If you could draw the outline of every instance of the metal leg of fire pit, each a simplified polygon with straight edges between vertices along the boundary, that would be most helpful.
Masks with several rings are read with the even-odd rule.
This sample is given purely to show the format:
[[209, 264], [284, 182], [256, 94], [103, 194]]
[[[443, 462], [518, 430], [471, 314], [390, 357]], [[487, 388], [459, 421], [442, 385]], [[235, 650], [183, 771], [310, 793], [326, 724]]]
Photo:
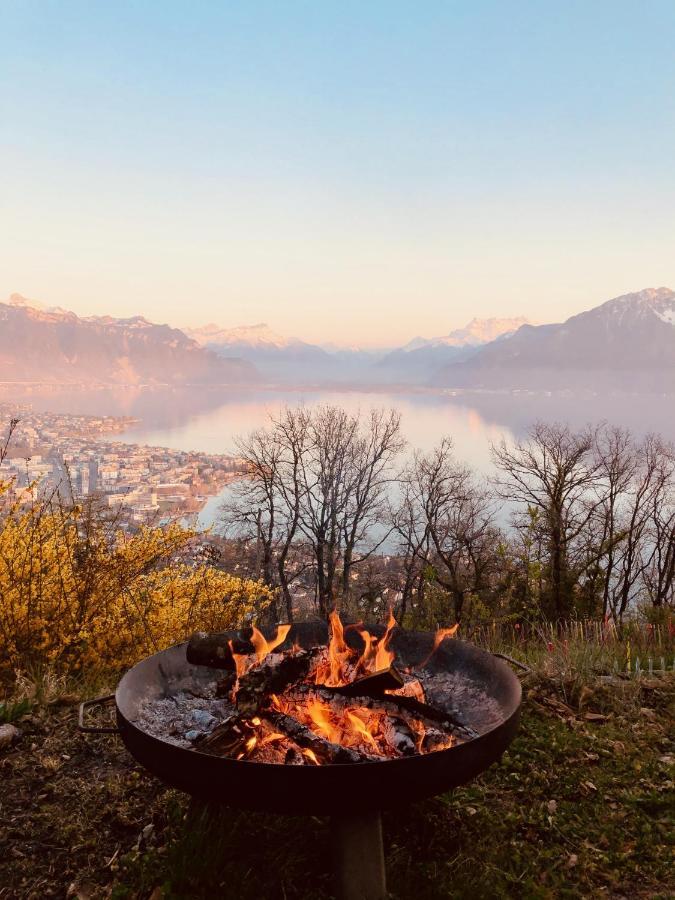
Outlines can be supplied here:
[[356, 815], [334, 816], [331, 820], [332, 840], [335, 857], [336, 892], [339, 900], [386, 900], [386, 884], [381, 815], [377, 810]]

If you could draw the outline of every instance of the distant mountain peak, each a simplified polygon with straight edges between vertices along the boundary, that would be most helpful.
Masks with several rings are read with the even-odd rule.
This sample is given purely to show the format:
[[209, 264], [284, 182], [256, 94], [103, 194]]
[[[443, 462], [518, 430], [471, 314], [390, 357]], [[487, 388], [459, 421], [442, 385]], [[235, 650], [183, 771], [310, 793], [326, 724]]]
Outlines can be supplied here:
[[671, 391], [675, 385], [675, 292], [666, 287], [645, 289], [616, 297], [569, 318], [564, 322], [520, 329], [514, 334], [481, 347], [471, 359], [446, 366], [434, 377], [434, 383], [446, 386], [488, 389], [525, 389], [529, 390], [622, 388]]
[[8, 299], [7, 305], [22, 308], [45, 309], [45, 307], [37, 301], [31, 300], [18, 293], [11, 293]]
[[416, 337], [401, 349], [405, 352], [412, 352], [427, 347], [437, 347], [441, 346], [454, 347], [464, 347], [479, 346], [516, 331], [523, 325], [531, 324], [527, 318], [521, 316], [509, 318], [473, 318], [462, 328], [453, 330], [447, 335], [429, 339]]
[[202, 345], [215, 344], [222, 346], [238, 346], [280, 348], [285, 348], [300, 342], [292, 338], [287, 338], [277, 333], [265, 323], [259, 323], [229, 328], [224, 328], [212, 323], [200, 328], [193, 328], [185, 329], [185, 333]]
[[673, 308], [675, 304], [675, 292], [667, 287], [649, 288], [640, 291], [619, 296], [605, 302], [590, 312], [600, 313], [627, 310], [631, 309], [637, 311], [650, 312], [658, 314]]

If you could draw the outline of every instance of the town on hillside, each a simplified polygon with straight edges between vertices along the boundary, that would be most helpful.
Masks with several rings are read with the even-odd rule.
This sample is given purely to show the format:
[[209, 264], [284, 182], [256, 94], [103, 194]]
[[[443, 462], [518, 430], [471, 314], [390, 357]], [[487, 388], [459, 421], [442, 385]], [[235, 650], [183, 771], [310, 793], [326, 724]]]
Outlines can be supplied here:
[[0, 421], [5, 422], [5, 437], [11, 422], [16, 422], [0, 466], [0, 481], [9, 482], [12, 498], [19, 503], [28, 502], [36, 490], [40, 496], [60, 495], [75, 499], [97, 497], [103, 507], [115, 515], [121, 527], [132, 529], [144, 523], [166, 516], [196, 517], [208, 499], [242, 473], [242, 460], [223, 454], [211, 454], [113, 441], [112, 437], [138, 423], [136, 419], [126, 417], [72, 415], [32, 411], [30, 407], [0, 404]]

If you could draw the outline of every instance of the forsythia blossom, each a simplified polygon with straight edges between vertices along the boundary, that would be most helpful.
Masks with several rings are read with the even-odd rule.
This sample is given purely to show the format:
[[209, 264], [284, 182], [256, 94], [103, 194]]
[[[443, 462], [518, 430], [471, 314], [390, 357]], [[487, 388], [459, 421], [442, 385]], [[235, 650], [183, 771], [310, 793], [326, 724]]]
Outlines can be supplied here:
[[[147, 526], [130, 535], [114, 528], [92, 509], [35, 500], [28, 508], [9, 504], [0, 511], [0, 678], [9, 676], [14, 669], [31, 670], [50, 664], [70, 671], [127, 666], [148, 654], [184, 639], [195, 629], [220, 630], [237, 626], [269, 604], [272, 592], [260, 582], [238, 578], [208, 565], [193, 565], [181, 560], [181, 555], [196, 534], [175, 524], [163, 528]], [[0, 483], [0, 498], [7, 495], [7, 486]]]

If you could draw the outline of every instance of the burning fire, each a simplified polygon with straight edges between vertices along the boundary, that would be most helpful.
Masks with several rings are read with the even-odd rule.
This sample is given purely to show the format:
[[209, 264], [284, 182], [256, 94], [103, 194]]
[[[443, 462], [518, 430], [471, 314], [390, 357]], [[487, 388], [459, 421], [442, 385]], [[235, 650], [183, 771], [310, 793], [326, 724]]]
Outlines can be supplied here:
[[457, 623], [453, 626], [445, 629], [437, 629], [434, 640], [434, 644], [431, 652], [421, 665], [420, 668], [423, 668], [429, 661], [445, 638], [448, 637], [454, 637], [459, 627], [459, 623]]
[[236, 672], [238, 678], [245, 674], [256, 662], [260, 664], [265, 658], [284, 642], [291, 628], [290, 624], [278, 625], [276, 635], [272, 640], [268, 641], [256, 626], [252, 626], [251, 644], [253, 645], [255, 658], [247, 654], [235, 654], [233, 642], [229, 641], [230, 651], [235, 664]]
[[380, 640], [361, 626], [355, 626], [365, 644], [361, 654], [347, 645], [344, 636], [344, 628], [336, 609], [329, 616], [330, 637], [326, 659], [320, 661], [313, 673], [314, 684], [330, 687], [339, 687], [349, 684], [358, 678], [389, 668], [395, 659], [395, 653], [388, 648], [397, 622], [390, 611], [386, 632]]
[[[330, 639], [303, 683], [305, 688], [268, 695], [268, 709], [291, 718], [317, 736], [331, 744], [354, 750], [368, 758], [388, 758], [443, 749], [453, 745], [453, 737], [426, 720], [417, 706], [400, 706], [392, 711], [395, 696], [406, 698], [409, 703], [426, 704], [423, 683], [407, 671], [402, 687], [385, 690], [379, 703], [376, 696], [351, 700], [339, 692], [327, 697], [328, 690], [345, 687], [366, 676], [391, 675], [396, 653], [390, 647], [397, 623], [390, 611], [385, 633], [379, 638], [360, 625], [350, 627], [358, 632], [363, 642], [362, 650], [351, 648], [345, 638], [345, 629], [336, 610], [329, 617]], [[315, 765], [322, 764], [315, 752], [307, 746], [295, 747], [288, 735], [265, 724], [259, 715], [248, 720], [249, 733], [238, 758], [257, 756], [267, 746], [265, 753], [291, 752]], [[279, 625], [273, 639], [267, 640], [259, 629], [254, 626], [251, 634], [252, 654], [236, 654], [230, 644], [238, 679], [260, 664], [287, 639], [291, 625]], [[459, 628], [455, 627], [437, 630], [432, 651], [419, 668], [424, 667], [445, 638], [454, 636]], [[297, 654], [302, 648], [294, 648], [288, 653]], [[392, 671], [400, 680], [402, 674]]]

